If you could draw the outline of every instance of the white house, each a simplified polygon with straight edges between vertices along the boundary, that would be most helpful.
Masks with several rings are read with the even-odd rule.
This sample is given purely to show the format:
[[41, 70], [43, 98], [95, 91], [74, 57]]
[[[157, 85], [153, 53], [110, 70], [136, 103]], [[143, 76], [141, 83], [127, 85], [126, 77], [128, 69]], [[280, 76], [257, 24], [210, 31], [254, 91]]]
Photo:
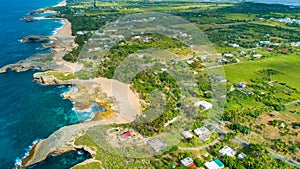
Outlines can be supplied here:
[[181, 134], [185, 139], [190, 138], [194, 137], [193, 136], [189, 131], [183, 131]]
[[199, 136], [206, 135], [204, 134], [209, 135], [210, 133], [210, 131], [205, 127], [200, 127], [202, 128], [198, 128], [194, 130], [195, 135]]
[[229, 44], [230, 47], [238, 48], [240, 45], [236, 44]]
[[222, 167], [218, 165], [215, 161], [212, 161], [204, 163], [204, 166], [208, 169], [220, 169], [224, 168], [224, 166]]
[[221, 169], [225, 167], [226, 166], [222, 163], [224, 162], [222, 162], [218, 159], [214, 159], [213, 161], [207, 162], [203, 165], [208, 169]]
[[233, 149], [228, 146], [224, 146], [223, 148], [218, 151], [224, 156], [226, 155], [232, 157], [236, 155], [237, 151]]
[[183, 165], [191, 168], [195, 166], [194, 161], [191, 157], [187, 157], [185, 158], [181, 160], [180, 161], [182, 165], [183, 163]]
[[195, 102], [194, 105], [195, 107], [199, 107], [200, 106], [206, 110], [209, 109], [210, 109], [214, 106], [212, 104], [206, 101], [197, 101], [199, 102]]
[[255, 54], [254, 53], [253, 58], [258, 59], [262, 58], [262, 55], [260, 54]]
[[222, 76], [211, 76], [211, 79], [214, 80], [218, 81], [222, 83], [227, 82], [227, 80]]
[[227, 57], [232, 58], [233, 56], [234, 55], [230, 53], [226, 53], [225, 55], [224, 53], [224, 57]]
[[245, 82], [241, 82], [235, 85], [240, 88], [245, 88], [247, 83]]
[[238, 159], [240, 160], [244, 159], [247, 155], [242, 152], [239, 154], [238, 155]]
[[187, 64], [191, 64], [194, 63], [194, 60], [189, 60], [188, 59]]
[[160, 70], [164, 72], [168, 70], [167, 68], [161, 68]]

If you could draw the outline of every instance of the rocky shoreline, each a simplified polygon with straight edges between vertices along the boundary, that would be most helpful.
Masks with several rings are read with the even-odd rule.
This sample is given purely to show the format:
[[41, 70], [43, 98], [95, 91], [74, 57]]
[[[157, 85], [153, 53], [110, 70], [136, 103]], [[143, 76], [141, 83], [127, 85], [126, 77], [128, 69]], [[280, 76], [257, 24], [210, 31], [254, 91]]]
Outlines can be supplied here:
[[[65, 54], [77, 46], [74, 41], [74, 37], [71, 36], [70, 30], [64, 30], [68, 35], [66, 40], [62, 37], [66, 37], [64, 33], [59, 33], [49, 38], [53, 41], [52, 45], [52, 52], [47, 54], [41, 54], [35, 55], [14, 64], [6, 65], [0, 69], [0, 73], [4, 73], [9, 69], [16, 71], [25, 71], [31, 69], [40, 69], [44, 72], [36, 72], [33, 76], [34, 81], [46, 85], [58, 85], [75, 84], [79, 91], [73, 91], [63, 94], [63, 97], [69, 99], [74, 102], [74, 107], [81, 108], [92, 100], [101, 106], [105, 108], [106, 111], [102, 113], [95, 112], [95, 116], [89, 121], [70, 126], [63, 127], [56, 131], [47, 138], [38, 142], [30, 151], [29, 156], [22, 158], [22, 166], [18, 166], [21, 168], [25, 168], [44, 161], [50, 154], [60, 154], [74, 150], [83, 149], [88, 152], [93, 156], [93, 151], [88, 147], [75, 145], [75, 141], [80, 135], [84, 134], [86, 130], [97, 125], [118, 124], [123, 124], [132, 122], [141, 111], [139, 96], [130, 89], [130, 85], [122, 83], [113, 79], [99, 78], [87, 80], [82, 80], [74, 78], [73, 75], [75, 68], [80, 68], [81, 65], [67, 62], [62, 59]], [[82, 165], [96, 159], [88, 159], [80, 164]], [[64, 28], [71, 29], [69, 21], [69, 25]], [[112, 86], [116, 86], [114, 90], [113, 92]], [[96, 95], [95, 91], [99, 91]]]
[[[16, 63], [7, 65], [1, 68], [0, 69], [0, 73], [4, 73], [8, 70], [18, 71], [25, 71], [31, 69], [39, 69], [43, 71], [34, 73], [33, 78], [35, 82], [45, 85], [59, 85], [74, 84], [78, 89], [78, 91], [70, 91], [63, 94], [63, 97], [72, 100], [76, 108], [86, 108], [87, 103], [93, 101], [105, 108], [106, 111], [101, 113], [95, 112], [95, 116], [89, 121], [69, 126], [63, 127], [56, 131], [47, 138], [34, 145], [28, 156], [22, 159], [22, 165], [17, 168], [25, 168], [44, 161], [50, 154], [60, 154], [74, 150], [82, 149], [88, 152], [93, 156], [94, 152], [88, 146], [83, 146], [75, 145], [75, 140], [86, 132], [86, 130], [97, 125], [120, 124], [130, 123], [135, 120], [136, 116], [141, 113], [141, 106], [138, 94], [132, 91], [129, 84], [125, 84], [116, 80], [103, 78], [98, 78], [87, 80], [81, 80], [76, 78], [73, 73], [75, 70], [80, 70], [82, 66], [81, 64], [67, 62], [63, 60], [63, 56], [77, 46], [71, 33], [71, 23], [67, 20], [63, 18], [52, 18], [55, 19], [60, 19], [64, 20], [65, 25], [54, 35], [50, 37], [34, 36], [24, 37], [23, 42], [53, 42], [49, 44], [43, 44], [43, 48], [51, 48], [51, 53], [34, 55]], [[80, 163], [81, 165], [94, 160], [93, 158]]]

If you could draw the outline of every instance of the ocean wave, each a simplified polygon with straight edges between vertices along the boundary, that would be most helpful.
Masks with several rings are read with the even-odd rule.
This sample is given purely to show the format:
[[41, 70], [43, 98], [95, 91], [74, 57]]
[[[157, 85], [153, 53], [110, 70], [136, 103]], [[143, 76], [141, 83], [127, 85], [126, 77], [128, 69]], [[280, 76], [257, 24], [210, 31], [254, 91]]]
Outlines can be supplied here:
[[76, 109], [74, 101], [73, 103], [72, 101], [73, 105], [72, 111], [74, 111], [76, 113], [77, 117], [80, 122], [89, 121], [90, 121], [95, 117], [95, 113], [98, 112], [104, 112], [105, 110], [104, 108], [100, 106], [95, 102], [92, 103], [88, 108], [81, 110]]
[[59, 22], [61, 25], [62, 23], [62, 26], [58, 28], [56, 28], [56, 29], [52, 31], [52, 35], [50, 36], [53, 36], [57, 34], [64, 26], [66, 24], [64, 20], [58, 20], [60, 21], [56, 21]]
[[30, 152], [30, 151], [33, 147], [34, 146], [41, 140], [43, 139], [35, 139], [28, 148], [25, 149], [25, 153], [23, 157], [20, 158], [19, 156], [15, 161], [15, 167], [17, 168], [22, 166], [22, 159], [28, 156], [29, 156]]

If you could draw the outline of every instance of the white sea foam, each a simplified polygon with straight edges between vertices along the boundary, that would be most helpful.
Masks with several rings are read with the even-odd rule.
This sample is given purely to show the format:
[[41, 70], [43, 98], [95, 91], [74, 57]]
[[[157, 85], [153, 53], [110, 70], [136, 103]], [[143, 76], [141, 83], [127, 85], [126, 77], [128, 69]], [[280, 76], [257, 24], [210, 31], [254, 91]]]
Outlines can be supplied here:
[[61, 29], [66, 25], [64, 24], [66, 24], [64, 20], [59, 20], [58, 22], [62, 24], [62, 26], [58, 28], [57, 28], [53, 31], [52, 32], [52, 36], [57, 34], [60, 30]]
[[20, 166], [22, 166], [22, 159], [26, 157], [30, 154], [30, 150], [34, 147], [33, 146], [37, 144], [41, 139], [37, 139], [33, 141], [29, 147], [24, 150], [26, 151], [24, 155], [24, 156], [20, 158], [19, 156], [15, 161], [15, 166], [16, 168]]

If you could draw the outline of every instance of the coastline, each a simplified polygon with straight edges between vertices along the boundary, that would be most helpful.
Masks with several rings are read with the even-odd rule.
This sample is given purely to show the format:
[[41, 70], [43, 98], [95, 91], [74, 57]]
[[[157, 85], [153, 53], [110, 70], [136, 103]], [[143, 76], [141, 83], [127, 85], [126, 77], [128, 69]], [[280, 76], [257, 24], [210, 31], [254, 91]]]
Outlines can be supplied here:
[[57, 7], [66, 6], [67, 5], [67, 1], [65, 0], [61, 1], [63, 2], [58, 3], [58, 4], [53, 6], [53, 7]]
[[[55, 28], [58, 30], [54, 30], [55, 32], [54, 34], [49, 36], [50, 40], [56, 41], [60, 38], [69, 38], [68, 42], [72, 44], [73, 45], [69, 45], [61, 46], [63, 48], [67, 48], [67, 51], [64, 50], [63, 52], [58, 49], [52, 49], [51, 53], [55, 59], [62, 56], [68, 51], [71, 51], [74, 47], [78, 46], [76, 45], [74, 40], [75, 38], [76, 37], [72, 36], [71, 24], [67, 19], [63, 18], [52, 18], [38, 17], [38, 20], [46, 19], [57, 20], [63, 20], [63, 25], [59, 28]], [[23, 157], [19, 158], [16, 159], [15, 166], [14, 168], [22, 168], [24, 163], [25, 163], [29, 162], [25, 160], [29, 159], [27, 158], [33, 156], [35, 152], [39, 147], [39, 146], [43, 141], [43, 139], [38, 139], [34, 141], [33, 141], [32, 145], [30, 145], [27, 151]], [[52, 154], [59, 154], [73, 150], [77, 150], [73, 148], [71, 149], [61, 150], [55, 151], [57, 152], [52, 152]], [[65, 6], [67, 5], [67, 1], [65, 0], [51, 7], [58, 7]], [[25, 71], [29, 69], [33, 69], [40, 68], [39, 66], [35, 67], [34, 66], [30, 66], [30, 68], [24, 68], [20, 70], [14, 70], [17, 72]], [[15, 64], [8, 64], [10, 65], [6, 65], [1, 68], [2, 69], [0, 73], [5, 73], [6, 69], [10, 68], [10, 66]], [[31, 57], [35, 58], [35, 54], [34, 56], [30, 56], [24, 60], [22, 60], [16, 63], [17, 64], [20, 62], [26, 61], [30, 62], [32, 61]], [[47, 10], [43, 12], [46, 13], [52, 12], [55, 13], [55, 11], [51, 11]], [[40, 69], [43, 70], [51, 70], [51, 68], [47, 67], [44, 69]], [[46, 8], [41, 8], [37, 10], [43, 10]], [[39, 54], [43, 56], [46, 54]]]
[[[114, 98], [113, 104], [108, 107], [104, 107], [108, 113], [107, 117], [103, 119], [101, 113], [95, 112], [94, 116], [90, 120], [77, 124], [69, 126], [65, 126], [52, 133], [48, 138], [41, 140], [31, 147], [27, 155], [21, 159], [23, 163], [15, 168], [24, 167], [28, 167], [41, 162], [47, 158], [51, 154], [61, 154], [72, 150], [83, 149], [93, 155], [93, 153], [89, 147], [79, 146], [81, 147], [76, 146], [75, 143], [76, 138], [85, 132], [89, 128], [97, 125], [118, 124], [123, 124], [131, 122], [136, 119], [136, 115], [140, 114], [141, 104], [138, 94], [131, 90], [129, 85], [112, 79], [100, 78], [89, 80], [75, 80], [67, 81], [56, 79], [54, 77], [50, 77], [53, 83], [43, 85], [62, 85], [65, 83], [69, 84], [69, 83], [78, 85], [86, 89], [91, 96], [96, 88], [101, 88], [101, 94], [105, 95], [105, 97], [99, 98], [89, 98], [95, 100], [98, 104], [103, 104], [107, 106], [112, 100], [108, 98]], [[63, 26], [53, 35], [49, 37], [53, 42], [52, 53], [53, 61], [50, 62], [59, 66], [55, 67], [45, 67], [44, 65], [38, 66], [34, 65], [34, 60], [29, 60], [25, 61], [32, 64], [28, 67], [24, 66], [24, 60], [17, 64], [17, 71], [19, 67], [30, 69], [37, 67], [47, 72], [66, 72], [73, 73], [80, 64], [76, 63], [71, 63], [63, 60], [63, 56], [74, 48], [78, 46], [74, 41], [75, 37], [72, 34], [71, 23], [65, 18], [50, 18], [53, 19], [58, 19], [64, 22]], [[87, 93], [81, 92], [73, 92], [71, 91], [64, 95], [64, 97], [69, 99], [74, 102], [75, 102], [77, 96], [80, 96]], [[67, 2], [63, 1], [59, 6], [65, 6]], [[94, 159], [88, 159], [82, 163], [85, 163]], [[10, 68], [11, 64], [4, 68]], [[34, 74], [34, 79], [38, 73], [39, 72]], [[46, 79], [45, 77], [41, 76], [41, 79]], [[36, 82], [42, 82], [35, 79]]]

